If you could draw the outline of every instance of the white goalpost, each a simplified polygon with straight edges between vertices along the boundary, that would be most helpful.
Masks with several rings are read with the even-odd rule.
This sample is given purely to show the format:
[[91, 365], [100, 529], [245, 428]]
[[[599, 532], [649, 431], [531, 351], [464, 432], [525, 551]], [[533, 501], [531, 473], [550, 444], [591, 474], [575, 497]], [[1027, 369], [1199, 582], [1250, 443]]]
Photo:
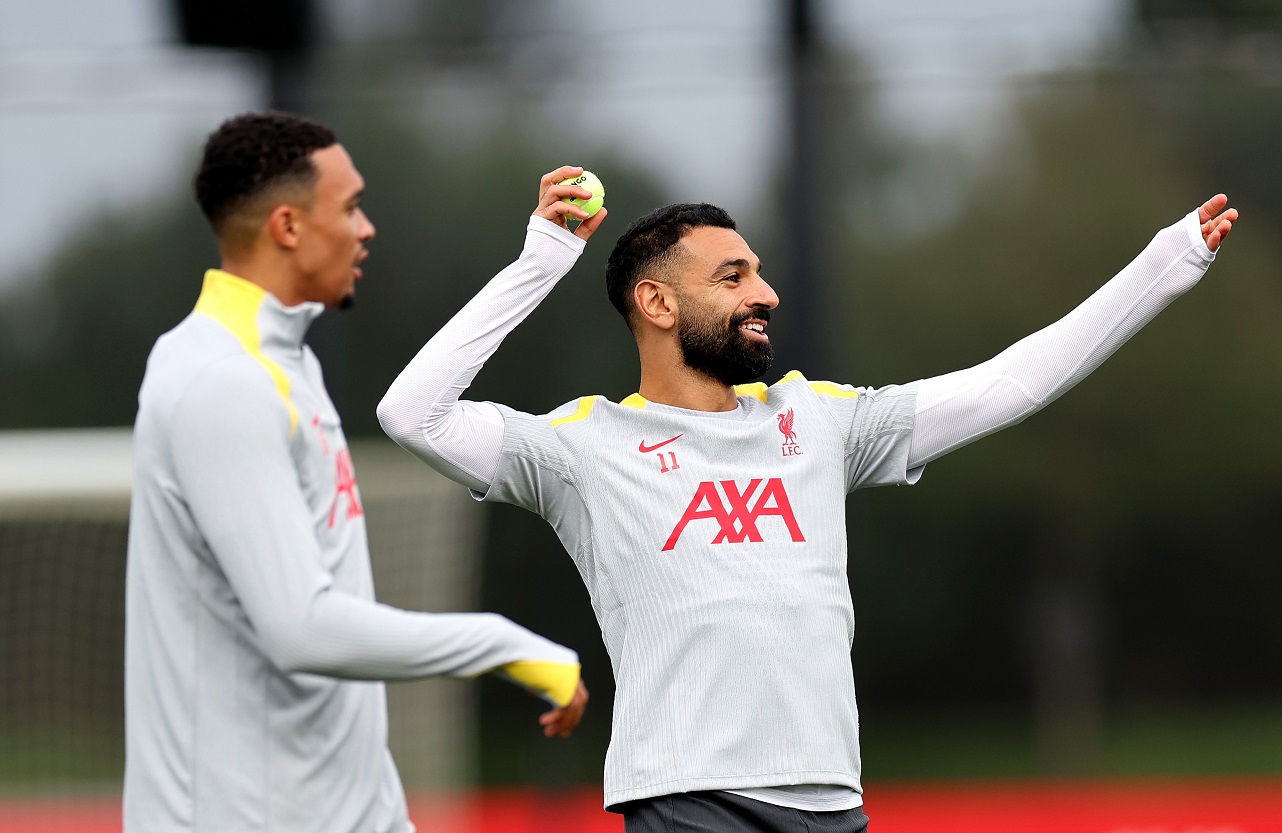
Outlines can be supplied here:
[[[123, 590], [131, 472], [131, 431], [122, 429], [0, 432], [0, 794], [118, 788], [123, 763]], [[435, 611], [477, 610], [484, 510], [459, 488], [386, 440], [357, 440], [350, 445], [368, 527], [378, 600], [407, 609]], [[390, 743], [408, 789], [468, 785], [475, 777], [477, 733], [474, 683], [429, 680], [388, 685]]]

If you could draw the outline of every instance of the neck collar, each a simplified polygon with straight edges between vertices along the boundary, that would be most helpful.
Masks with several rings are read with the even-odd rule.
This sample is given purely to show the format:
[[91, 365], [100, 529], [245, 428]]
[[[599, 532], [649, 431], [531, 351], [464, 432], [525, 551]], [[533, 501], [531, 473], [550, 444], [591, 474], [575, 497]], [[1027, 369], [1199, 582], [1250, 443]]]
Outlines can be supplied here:
[[205, 274], [201, 294], [195, 307], [196, 311], [205, 313], [238, 334], [250, 329], [256, 332], [258, 343], [263, 346], [272, 345], [292, 349], [301, 349], [307, 331], [311, 324], [324, 310], [323, 304], [316, 302], [306, 302], [293, 306], [285, 306], [275, 296], [256, 284], [220, 269], [210, 269]]

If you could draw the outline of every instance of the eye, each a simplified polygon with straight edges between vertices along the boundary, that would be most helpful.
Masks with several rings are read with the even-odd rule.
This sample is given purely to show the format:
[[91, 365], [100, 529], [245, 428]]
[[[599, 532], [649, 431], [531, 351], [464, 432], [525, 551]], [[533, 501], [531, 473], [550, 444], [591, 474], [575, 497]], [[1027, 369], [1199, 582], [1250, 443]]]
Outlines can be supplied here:
[[734, 272], [736, 273], [731, 273], [725, 276], [721, 279], [724, 282], [738, 283], [741, 279], [740, 273]]

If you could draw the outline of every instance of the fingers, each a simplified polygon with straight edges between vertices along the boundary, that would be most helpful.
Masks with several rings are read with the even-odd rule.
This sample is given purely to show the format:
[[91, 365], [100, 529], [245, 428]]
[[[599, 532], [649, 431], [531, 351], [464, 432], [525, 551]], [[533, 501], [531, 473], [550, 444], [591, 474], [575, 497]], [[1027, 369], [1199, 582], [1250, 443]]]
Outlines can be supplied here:
[[1201, 225], [1203, 236], [1209, 235], [1222, 221], [1236, 222], [1238, 218], [1238, 211], [1234, 208], [1229, 208], [1221, 213], [1217, 216], [1203, 221]]
[[563, 166], [544, 175], [540, 181], [540, 199], [545, 189], [563, 180], [577, 176], [582, 173], [584, 169], [580, 166]]
[[[1229, 208], [1218, 215], [1203, 221], [1201, 228], [1202, 235], [1209, 251], [1214, 252], [1218, 249], [1231, 230], [1234, 223], [1238, 220], [1239, 212], [1233, 208]], [[1206, 205], [1212, 205], [1209, 201]]]
[[1228, 235], [1232, 228], [1232, 222], [1227, 219], [1222, 219], [1211, 233], [1205, 235], [1206, 244], [1209, 251], [1216, 252], [1223, 241]]
[[579, 222], [573, 233], [585, 240], [589, 239], [601, 224], [607, 213], [603, 207], [590, 219], [584, 209], [567, 201], [571, 199], [590, 200], [594, 193], [582, 187], [559, 184], [564, 180], [576, 177], [585, 170], [579, 166], [563, 166], [544, 175], [540, 180], [539, 201], [533, 214], [556, 223], [564, 228], [569, 229], [568, 219], [575, 219]]
[[567, 220], [571, 218], [582, 221], [587, 219], [587, 212], [578, 206], [570, 203], [566, 200], [578, 198], [584, 200], [590, 199], [592, 194], [589, 190], [576, 186], [558, 184], [563, 173], [573, 177], [573, 172], [583, 170], [575, 167], [564, 167], [545, 175], [541, 181], [539, 202], [533, 214], [545, 218], [568, 229]]
[[[551, 188], [562, 187], [555, 184], [565, 179], [578, 176], [584, 170], [576, 165], [564, 165], [556, 170], [549, 170], [538, 182], [538, 207], [535, 212], [547, 205], [547, 193]], [[568, 196], [579, 196], [577, 193]], [[580, 192], [584, 188], [578, 188]], [[559, 200], [563, 197], [555, 197]]]
[[583, 716], [589, 696], [585, 686], [580, 679], [574, 697], [566, 706], [547, 712], [540, 716], [539, 722], [546, 737], [569, 737], [572, 731], [577, 727]]
[[1223, 194], [1217, 194], [1211, 198], [1199, 208], [1199, 222], [1204, 223], [1210, 220], [1222, 211], [1227, 204], [1228, 200], [1227, 196]]
[[541, 205], [533, 212], [535, 216], [540, 216], [568, 229], [567, 220], [572, 219], [583, 221], [587, 219], [587, 212], [580, 207], [571, 203], [563, 201], [564, 198], [572, 198], [581, 197], [584, 192], [590, 197], [590, 193], [581, 188], [566, 186], [555, 186], [548, 191]]
[[580, 223], [574, 233], [581, 238], [585, 240], [589, 239], [601, 225], [608, 213], [607, 208], [601, 207], [596, 214]]

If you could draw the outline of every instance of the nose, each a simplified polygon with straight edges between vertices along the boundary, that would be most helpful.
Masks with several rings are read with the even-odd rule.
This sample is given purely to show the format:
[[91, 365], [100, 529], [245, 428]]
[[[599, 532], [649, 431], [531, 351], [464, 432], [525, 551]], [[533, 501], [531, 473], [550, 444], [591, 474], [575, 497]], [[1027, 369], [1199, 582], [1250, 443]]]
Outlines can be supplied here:
[[363, 242], [370, 240], [375, 236], [376, 230], [374, 226], [362, 209], [360, 218], [361, 222], [359, 233], [359, 239]]
[[779, 305], [779, 299], [777, 295], [770, 285], [763, 279], [759, 275], [756, 278], [756, 285], [749, 301], [749, 306], [763, 306], [773, 310]]

